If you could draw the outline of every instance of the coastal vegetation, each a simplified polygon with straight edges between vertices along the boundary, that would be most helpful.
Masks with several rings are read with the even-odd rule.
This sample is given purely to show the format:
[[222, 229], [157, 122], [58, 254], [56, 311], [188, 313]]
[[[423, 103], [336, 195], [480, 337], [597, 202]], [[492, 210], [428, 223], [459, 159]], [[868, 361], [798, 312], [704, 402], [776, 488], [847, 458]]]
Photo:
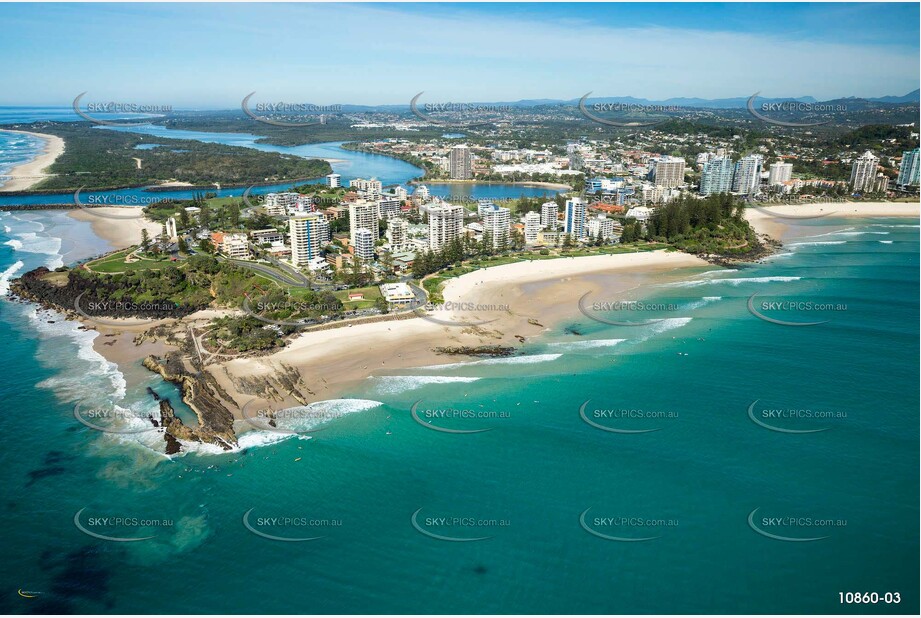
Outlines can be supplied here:
[[[7, 128], [57, 135], [65, 140], [65, 151], [47, 171], [52, 175], [33, 187], [30, 191], [73, 191], [79, 189], [109, 189], [153, 185], [173, 181], [199, 186], [234, 185], [246, 186], [257, 183], [321, 177], [331, 172], [330, 164], [323, 160], [312, 160], [248, 148], [160, 137], [154, 138], [137, 133], [99, 128], [88, 122], [39, 122], [30, 124], [12, 125]], [[139, 150], [137, 146], [157, 144], [150, 149]]]
[[746, 255], [761, 248], [756, 234], [743, 215], [744, 205], [726, 193], [700, 199], [682, 196], [655, 209], [654, 213], [644, 227], [633, 221], [628, 220], [621, 240], [628, 242], [644, 239], [650, 241], [666, 242], [678, 249], [689, 253], [732, 257]]

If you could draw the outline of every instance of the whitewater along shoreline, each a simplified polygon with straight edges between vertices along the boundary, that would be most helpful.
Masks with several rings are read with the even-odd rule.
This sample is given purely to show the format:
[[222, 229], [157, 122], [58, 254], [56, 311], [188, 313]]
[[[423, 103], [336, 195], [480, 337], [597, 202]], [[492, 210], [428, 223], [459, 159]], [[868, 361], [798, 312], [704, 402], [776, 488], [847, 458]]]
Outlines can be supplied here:
[[[520, 346], [579, 314], [579, 299], [587, 294], [609, 300], [637, 300], [643, 297], [642, 288], [684, 278], [711, 263], [700, 257], [676, 251], [655, 251], [526, 261], [481, 269], [449, 280], [442, 294], [450, 310], [427, 312], [429, 318], [402, 316], [379, 321], [308, 330], [294, 336], [286, 347], [270, 354], [231, 357], [205, 348], [202, 336], [211, 318], [236, 311], [210, 309], [154, 323], [128, 319], [115, 326], [99, 324], [68, 311], [67, 319], [80, 319], [84, 328], [101, 333], [94, 341], [94, 349], [125, 372], [142, 366], [181, 387], [183, 400], [198, 416], [198, 427], [185, 427], [166, 402], [160, 402], [170, 453], [178, 452], [178, 440], [214, 444], [228, 450], [236, 447], [238, 432], [253, 428], [244, 421], [243, 409], [278, 410], [341, 397], [374, 376], [399, 375], [401, 371], [474, 360], [480, 357], [516, 354]], [[93, 228], [116, 248], [130, 246], [141, 233], [136, 219], [98, 219]], [[841, 216], [917, 216], [918, 204], [882, 203], [854, 203], [845, 208], [837, 203]], [[760, 234], [777, 233], [776, 215], [750, 209], [746, 216]], [[775, 207], [770, 213], [820, 214], [827, 205]], [[22, 293], [21, 285], [15, 290], [22, 299], [43, 302]], [[71, 213], [79, 218], [92, 217], [86, 213]]]
[[[579, 316], [579, 299], [587, 293], [625, 300], [642, 287], [687, 278], [690, 269], [709, 268], [709, 263], [693, 255], [665, 250], [657, 251], [520, 262], [478, 270], [450, 280], [442, 292], [447, 306], [477, 308], [427, 313], [433, 320], [417, 317], [302, 332], [284, 348], [268, 355], [227, 359], [213, 358], [202, 366], [202, 371], [243, 429], [251, 427], [244, 422], [244, 407], [250, 410], [246, 417], [252, 418], [255, 410], [279, 410], [342, 397], [373, 376], [392, 375], [415, 368], [474, 361], [484, 356], [508, 356], [564, 321]], [[186, 338], [182, 347], [154, 361], [145, 361], [148, 366], [176, 360], [191, 349]], [[196, 330], [205, 326], [195, 313], [181, 321]], [[191, 364], [187, 362], [186, 374], [194, 373]]]
[[52, 165], [65, 150], [65, 143], [63, 139], [55, 135], [8, 129], [0, 129], [5, 132], [27, 135], [43, 140], [44, 144], [42, 152], [38, 154], [30, 161], [19, 165], [11, 169], [9, 173], [0, 176], [0, 193], [6, 193], [26, 191], [49, 176], [43, 171]]
[[780, 239], [784, 239], [791, 226], [811, 222], [821, 222], [823, 218], [900, 217], [918, 218], [921, 214], [921, 202], [828, 202], [822, 203], [795, 205], [774, 205], [766, 204], [758, 208], [750, 207], [745, 209], [744, 216], [757, 233]]

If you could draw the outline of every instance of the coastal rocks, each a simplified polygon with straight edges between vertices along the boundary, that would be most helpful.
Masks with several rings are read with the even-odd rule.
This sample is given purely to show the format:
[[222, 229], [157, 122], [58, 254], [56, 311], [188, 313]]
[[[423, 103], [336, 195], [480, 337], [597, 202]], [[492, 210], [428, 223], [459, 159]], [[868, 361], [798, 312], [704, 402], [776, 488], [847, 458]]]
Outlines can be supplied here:
[[[182, 399], [196, 414], [199, 426], [196, 430], [186, 427], [174, 413], [167, 399], [160, 401], [162, 424], [166, 430], [167, 435], [179, 440], [212, 444], [219, 446], [225, 450], [230, 450], [237, 446], [237, 440], [233, 427], [234, 418], [231, 412], [224, 407], [218, 397], [220, 393], [209, 374], [194, 375], [186, 370], [179, 353], [172, 352], [161, 358], [150, 356], [146, 357], [143, 362], [144, 367], [159, 374], [166, 380], [178, 385], [182, 392]], [[171, 440], [167, 437], [168, 447]]]
[[83, 318], [75, 310], [78, 297], [83, 312], [90, 311], [96, 318], [145, 318], [150, 319], [179, 318], [192, 313], [202, 307], [162, 303], [132, 303], [130, 297], [124, 297], [125, 290], [115, 277], [93, 274], [81, 269], [61, 270], [52, 271], [45, 267], [39, 267], [12, 281], [10, 285], [11, 293], [23, 299], [37, 303], [46, 309], [52, 309], [64, 313], [68, 320]]
[[481, 346], [462, 346], [440, 347], [434, 348], [434, 351], [439, 354], [456, 355], [462, 355], [480, 357], [505, 357], [512, 356], [516, 351], [515, 347], [496, 345], [485, 345]]

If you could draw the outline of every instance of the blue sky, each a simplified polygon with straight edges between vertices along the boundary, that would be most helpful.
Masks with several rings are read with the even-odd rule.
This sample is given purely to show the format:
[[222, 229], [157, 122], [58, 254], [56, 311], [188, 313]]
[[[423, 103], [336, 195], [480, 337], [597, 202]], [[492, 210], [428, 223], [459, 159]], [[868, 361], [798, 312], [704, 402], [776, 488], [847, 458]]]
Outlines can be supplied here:
[[257, 91], [254, 100], [315, 103], [402, 104], [424, 89], [426, 101], [506, 101], [541, 98], [575, 99], [592, 90], [596, 96], [633, 96], [658, 100], [674, 96], [712, 98], [749, 95], [834, 97], [900, 95], [919, 88], [919, 5], [874, 3], [668, 4], [0, 4], [0, 105], [68, 105], [78, 93], [89, 91], [84, 101], [111, 101], [206, 108], [234, 108], [247, 93]]

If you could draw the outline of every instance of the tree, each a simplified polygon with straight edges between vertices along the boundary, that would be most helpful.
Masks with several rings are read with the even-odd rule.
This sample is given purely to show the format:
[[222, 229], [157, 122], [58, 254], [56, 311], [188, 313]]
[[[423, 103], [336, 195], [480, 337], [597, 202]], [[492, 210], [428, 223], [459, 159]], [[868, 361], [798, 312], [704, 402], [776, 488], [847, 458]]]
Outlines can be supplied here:
[[140, 245], [142, 252], [148, 252], [150, 245], [150, 238], [148, 232], [145, 227], [141, 232], [141, 241]]

